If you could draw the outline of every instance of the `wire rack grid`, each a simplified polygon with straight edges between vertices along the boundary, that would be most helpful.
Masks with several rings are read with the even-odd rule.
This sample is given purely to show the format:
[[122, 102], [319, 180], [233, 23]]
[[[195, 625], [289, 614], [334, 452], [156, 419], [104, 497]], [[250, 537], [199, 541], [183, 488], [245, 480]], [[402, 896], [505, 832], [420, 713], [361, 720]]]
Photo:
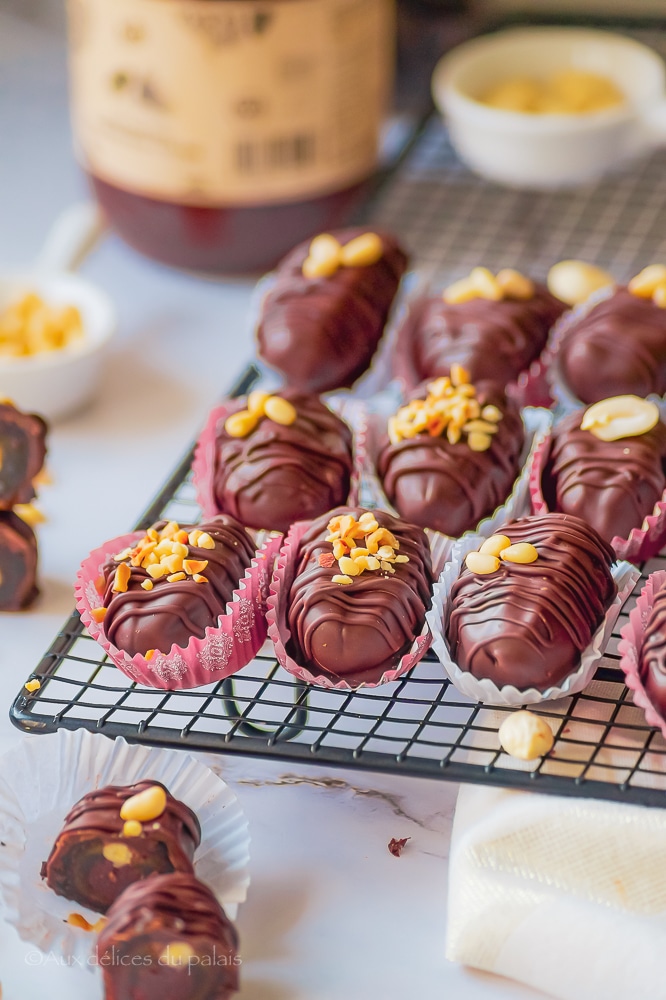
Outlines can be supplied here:
[[[666, 801], [666, 743], [659, 732], [646, 725], [642, 712], [633, 703], [618, 666], [617, 637], [647, 573], [666, 566], [663, 555], [642, 567], [642, 576], [623, 612], [594, 681], [582, 694], [541, 705], [538, 712], [550, 720], [557, 737], [551, 754], [527, 765], [501, 752], [497, 731], [508, 710], [473, 704], [449, 684], [438, 661], [427, 656], [411, 673], [393, 684], [346, 693], [307, 687], [283, 671], [267, 648], [239, 674], [216, 685], [187, 691], [157, 691], [135, 685], [116, 670], [73, 613], [34, 672], [42, 684], [37, 692], [20, 691], [10, 711], [13, 723], [34, 734], [81, 727], [143, 743], [327, 765], [335, 765], [663, 806]], [[622, 279], [652, 260], [666, 259], [666, 152], [659, 152], [624, 173], [572, 192], [535, 193], [506, 191], [475, 178], [456, 160], [440, 122], [433, 117], [426, 124], [409, 154], [373, 201], [367, 217], [372, 224], [396, 231], [414, 253], [418, 268], [434, 280], [450, 280], [482, 262], [493, 269], [510, 265], [539, 276], [558, 258], [582, 256], [610, 269]], [[161, 517], [192, 523], [199, 514], [190, 473], [192, 453], [186, 456], [136, 526], [142, 529]], [[652, 32], [644, 39], [666, 53], [666, 33]], [[260, 374], [254, 367], [234, 390], [243, 394]]]

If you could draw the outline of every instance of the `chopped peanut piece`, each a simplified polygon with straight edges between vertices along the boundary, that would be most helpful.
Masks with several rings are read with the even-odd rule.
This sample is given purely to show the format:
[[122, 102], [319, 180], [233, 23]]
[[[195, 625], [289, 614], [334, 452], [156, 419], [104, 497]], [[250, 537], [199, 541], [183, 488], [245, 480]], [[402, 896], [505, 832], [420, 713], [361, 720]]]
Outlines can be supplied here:
[[552, 294], [570, 306], [575, 306], [585, 301], [595, 292], [605, 287], [612, 287], [615, 283], [613, 277], [607, 272], [596, 266], [580, 260], [564, 260], [557, 263], [550, 268], [547, 279], [547, 287]]
[[175, 941], [166, 946], [159, 956], [158, 962], [160, 966], [178, 967], [185, 966], [189, 967], [189, 965], [196, 953], [194, 949], [189, 943], [181, 941]]
[[474, 267], [470, 273], [470, 279], [474, 285], [478, 288], [482, 297], [490, 300], [499, 301], [504, 297], [502, 288], [496, 278], [488, 268], [482, 267]]
[[660, 419], [660, 413], [656, 403], [633, 395], [624, 395], [609, 398], [595, 403], [586, 410], [581, 422], [581, 429], [588, 431], [601, 440], [608, 442], [641, 435], [646, 433], [656, 426]]
[[269, 399], [271, 394], [263, 390], [256, 389], [250, 392], [247, 398], [247, 411], [253, 416], [258, 418], [264, 415], [264, 410], [265, 402]]
[[41, 682], [37, 678], [33, 678], [24, 685], [26, 690], [32, 693], [41, 689]]
[[182, 568], [189, 575], [193, 575], [202, 573], [208, 565], [208, 560], [197, 560], [187, 559], [183, 561]]
[[538, 560], [538, 550], [529, 543], [523, 542], [510, 545], [501, 551], [500, 557], [503, 561], [520, 564], [528, 564]]
[[123, 829], [123, 836], [128, 837], [135, 837], [140, 836], [143, 830], [142, 824], [136, 820], [128, 820], [124, 822]]
[[495, 556], [488, 554], [483, 554], [477, 551], [473, 551], [468, 553], [465, 559], [465, 566], [473, 573], [481, 575], [487, 575], [496, 572], [500, 566], [500, 560]]
[[114, 842], [103, 845], [102, 853], [104, 858], [108, 861], [116, 868], [124, 867], [130, 864], [132, 860], [132, 852], [126, 844]]
[[154, 585], [152, 579], [147, 579], [141, 582], [141, 586], [143, 590], [149, 591], [153, 589]]
[[242, 410], [230, 415], [226, 420], [224, 426], [225, 431], [230, 437], [237, 438], [243, 438], [249, 435], [253, 431], [257, 424], [258, 420], [257, 416], [251, 413], [247, 410]]
[[534, 297], [535, 291], [534, 283], [528, 278], [516, 270], [512, 269], [501, 269], [495, 278], [503, 293], [503, 297], [516, 300], [530, 300]]
[[486, 539], [478, 550], [482, 554], [486, 554], [499, 557], [502, 551], [508, 548], [511, 544], [511, 540], [505, 535], [499, 534], [495, 534]]
[[346, 575], [337, 574], [331, 578], [332, 582], [337, 584], [344, 585], [352, 584], [353, 582], [352, 578]]
[[172, 583], [179, 582], [186, 579], [186, 575], [183, 571], [170, 574], [167, 578], [167, 582]]
[[369, 232], [356, 237], [343, 246], [340, 253], [341, 264], [348, 267], [369, 266], [378, 262], [383, 257], [383, 246], [381, 238], [375, 233]]
[[123, 804], [120, 811], [120, 817], [124, 820], [136, 820], [140, 822], [146, 822], [156, 819], [163, 814], [167, 803], [167, 797], [165, 789], [159, 785], [154, 785], [128, 798]]
[[655, 291], [658, 286], [666, 282], [666, 266], [658, 264], [653, 264], [646, 267], [628, 283], [628, 288], [631, 293], [637, 296], [651, 299]]
[[487, 450], [490, 446], [492, 442], [491, 436], [483, 433], [473, 432], [468, 437], [467, 442], [469, 447], [472, 451], [481, 452]]
[[199, 574], [194, 574], [192, 578], [196, 584], [207, 583], [209, 579], [203, 575]]
[[206, 532], [201, 532], [198, 540], [197, 547], [208, 549], [214, 549], [215, 545], [214, 541], [210, 535]]
[[468, 301], [481, 297], [478, 287], [468, 278], [464, 278], [451, 284], [443, 293], [444, 301], [448, 304], [463, 304]]
[[274, 422], [284, 426], [288, 426], [294, 423], [297, 418], [297, 412], [295, 408], [289, 401], [277, 396], [271, 396], [266, 402], [264, 408], [265, 415]]
[[128, 584], [131, 574], [131, 568], [125, 563], [120, 563], [115, 572], [112, 590], [117, 593], [123, 593], [127, 591]]
[[529, 761], [545, 755], [552, 749], [554, 742], [554, 736], [551, 728], [543, 718], [527, 710], [520, 710], [509, 715], [500, 726], [498, 734], [501, 745], [507, 753], [519, 759]]
[[156, 649], [150, 649], [146, 651], [145, 656], [146, 661], [149, 661], [156, 655], [157, 651]]

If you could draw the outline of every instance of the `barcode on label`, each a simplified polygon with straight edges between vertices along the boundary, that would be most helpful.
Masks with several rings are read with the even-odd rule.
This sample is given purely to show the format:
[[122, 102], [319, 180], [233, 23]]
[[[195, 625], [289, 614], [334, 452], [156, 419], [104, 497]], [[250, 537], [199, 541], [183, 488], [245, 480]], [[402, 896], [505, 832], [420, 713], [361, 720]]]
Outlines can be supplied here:
[[276, 171], [313, 164], [315, 157], [315, 136], [305, 134], [271, 138], [258, 141], [243, 141], [236, 146], [236, 167], [241, 174]]

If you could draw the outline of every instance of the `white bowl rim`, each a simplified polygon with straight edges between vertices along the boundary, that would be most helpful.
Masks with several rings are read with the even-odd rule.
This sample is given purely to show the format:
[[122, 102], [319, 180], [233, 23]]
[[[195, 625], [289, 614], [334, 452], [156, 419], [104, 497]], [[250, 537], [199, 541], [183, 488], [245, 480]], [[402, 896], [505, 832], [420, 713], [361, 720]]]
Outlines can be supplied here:
[[[651, 64], [659, 77], [663, 88], [666, 77], [666, 66], [657, 52], [649, 46], [622, 34], [599, 29], [591, 29], [568, 26], [534, 26], [510, 28], [472, 38], [455, 47], [438, 61], [432, 76], [432, 95], [438, 110], [444, 113], [451, 110], [463, 113], [481, 125], [503, 131], [516, 131], [534, 134], [583, 131], [588, 131], [592, 128], [603, 128], [635, 117], [635, 105], [628, 101], [618, 106], [585, 113], [556, 113], [545, 115], [533, 114], [491, 107], [469, 96], [456, 82], [456, 75], [466, 64], [469, 58], [476, 57], [485, 50], [490, 50], [512, 40], [528, 44], [536, 38], [570, 40], [578, 39], [629, 47]], [[664, 94], [654, 94], [655, 101]]]
[[[0, 271], [0, 286], [13, 283], [27, 286], [39, 292], [39, 286], [61, 282], [67, 288], [79, 288], [81, 292], [90, 298], [95, 299], [102, 316], [102, 321], [90, 325], [82, 339], [60, 349], [33, 355], [10, 358], [0, 357], [0, 372], [4, 373], [11, 372], [22, 376], [34, 372], [64, 367], [104, 349], [115, 333], [117, 322], [115, 309], [112, 301], [108, 294], [94, 283], [76, 273], [33, 270]], [[76, 298], [75, 291], [72, 298]]]

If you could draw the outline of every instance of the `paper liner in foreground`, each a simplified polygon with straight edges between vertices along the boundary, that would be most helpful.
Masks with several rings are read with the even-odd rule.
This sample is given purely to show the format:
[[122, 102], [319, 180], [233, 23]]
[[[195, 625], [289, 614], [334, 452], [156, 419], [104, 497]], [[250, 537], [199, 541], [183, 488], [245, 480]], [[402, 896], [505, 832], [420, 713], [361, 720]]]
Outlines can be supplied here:
[[0, 858], [0, 897], [3, 915], [18, 931], [20, 937], [47, 953], [57, 952], [86, 966], [95, 946], [96, 935], [65, 923], [70, 913], [80, 913], [93, 924], [99, 915], [55, 894], [40, 877], [41, 863], [46, 860], [71, 808], [86, 792], [109, 785], [130, 785], [145, 779], [158, 780], [197, 814], [203, 832], [194, 860], [195, 875], [212, 889], [231, 918], [235, 918], [238, 905], [244, 901], [249, 883], [249, 838], [247, 822], [236, 797], [226, 783], [205, 766], [184, 752], [129, 745], [121, 738], [114, 740], [82, 730], [70, 731], [61, 729], [57, 733], [26, 739], [3, 756], [0, 769], [0, 838], [4, 845]]

